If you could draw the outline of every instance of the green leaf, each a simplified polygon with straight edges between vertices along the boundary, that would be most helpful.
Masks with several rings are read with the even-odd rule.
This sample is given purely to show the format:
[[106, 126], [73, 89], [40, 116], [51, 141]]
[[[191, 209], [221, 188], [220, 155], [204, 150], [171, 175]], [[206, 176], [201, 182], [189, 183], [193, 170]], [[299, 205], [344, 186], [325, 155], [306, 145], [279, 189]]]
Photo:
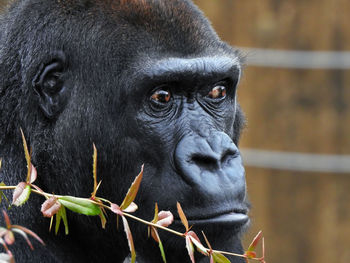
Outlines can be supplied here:
[[13, 193], [13, 199], [12, 204], [16, 206], [22, 206], [29, 198], [31, 191], [31, 186], [24, 182], [20, 182], [16, 187]]
[[157, 232], [159, 242], [158, 242], [162, 258], [164, 263], [168, 262], [166, 260], [166, 258], [163, 246], [158, 234]]
[[65, 234], [68, 235], [69, 233], [68, 222], [66, 212], [66, 210], [64, 206], [61, 207], [59, 212], [64, 224], [65, 228]]
[[[55, 230], [55, 236], [56, 234], [57, 236], [58, 232], [60, 225], [62, 216], [60, 211], [60, 209], [56, 215]], [[64, 209], [64, 206], [61, 206], [61, 208], [63, 207]]]
[[57, 235], [59, 228], [61, 220], [62, 218], [65, 228], [65, 234], [67, 235], [69, 234], [68, 221], [67, 219], [65, 207], [62, 205], [56, 215], [55, 233]]
[[165, 255], [162, 241], [160, 239], [157, 229], [154, 227], [152, 227], [152, 231], [154, 231], [151, 233], [155, 235], [155, 237], [153, 237], [158, 243], [161, 256], [162, 254], [162, 258], [164, 262], [165, 263], [166, 263], [166, 259]]
[[214, 262], [217, 263], [230, 263], [230, 261], [223, 255], [219, 253], [215, 252], [212, 253], [212, 254]]
[[[3, 192], [4, 191], [0, 191], [0, 204], [2, 202], [2, 198], [3, 198], [8, 202], [9, 202], [6, 196]], [[6, 186], [6, 185], [3, 181], [2, 183], [1, 181], [0, 186]]]
[[58, 201], [67, 208], [72, 211], [77, 213], [82, 214], [89, 216], [96, 216], [100, 214], [101, 210], [99, 206], [93, 203], [88, 199], [84, 198], [79, 198], [71, 196], [64, 196], [58, 198]]
[[136, 177], [128, 191], [121, 205], [120, 206], [121, 210], [127, 209], [129, 205], [133, 202], [136, 197], [143, 175], [143, 171], [144, 165], [142, 165], [140, 173]]

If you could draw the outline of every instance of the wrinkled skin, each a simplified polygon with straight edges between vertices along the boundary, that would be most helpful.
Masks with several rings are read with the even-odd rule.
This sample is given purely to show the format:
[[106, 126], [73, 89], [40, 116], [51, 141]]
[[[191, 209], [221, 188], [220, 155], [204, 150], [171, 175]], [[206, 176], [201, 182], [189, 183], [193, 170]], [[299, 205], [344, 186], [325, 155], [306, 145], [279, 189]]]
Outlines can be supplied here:
[[[175, 221], [171, 228], [184, 232], [176, 212], [176, 201], [181, 203], [185, 213], [198, 234], [203, 230], [214, 248], [242, 253], [240, 234], [249, 221], [244, 170], [237, 145], [244, 119], [236, 98], [236, 91], [241, 73], [241, 59], [237, 51], [220, 40], [202, 13], [188, 0], [157, 1], [153, 0], [22, 0], [14, 3], [1, 20], [0, 45], [0, 155], [3, 159], [0, 180], [11, 186], [25, 180], [26, 168], [20, 134], [21, 127], [32, 150], [32, 161], [38, 172], [37, 184], [47, 192], [88, 197], [92, 190], [92, 143], [98, 148], [98, 179], [103, 180], [98, 195], [120, 204], [131, 183], [144, 163], [145, 169], [141, 188], [135, 201], [139, 206], [136, 215], [151, 221], [156, 201], [161, 210], [171, 210], [175, 216]], [[66, 237], [62, 230], [57, 237], [48, 232], [49, 220], [40, 215], [41, 197], [32, 195], [25, 207], [11, 209], [9, 213], [14, 223], [24, 225], [39, 234], [47, 242], [45, 247], [35, 243], [36, 250], [31, 252], [19, 238], [11, 249], [18, 262], [123, 262], [129, 252], [123, 231], [116, 231], [114, 215], [109, 216], [106, 230], [102, 230], [98, 217], [89, 217], [68, 213], [70, 234]], [[136, 244], [139, 262], [162, 262], [157, 243], [147, 238], [146, 226], [129, 220]], [[161, 231], [168, 262], [189, 262], [183, 239]], [[196, 254], [199, 263], [209, 260]], [[231, 262], [245, 262], [233, 257]]]

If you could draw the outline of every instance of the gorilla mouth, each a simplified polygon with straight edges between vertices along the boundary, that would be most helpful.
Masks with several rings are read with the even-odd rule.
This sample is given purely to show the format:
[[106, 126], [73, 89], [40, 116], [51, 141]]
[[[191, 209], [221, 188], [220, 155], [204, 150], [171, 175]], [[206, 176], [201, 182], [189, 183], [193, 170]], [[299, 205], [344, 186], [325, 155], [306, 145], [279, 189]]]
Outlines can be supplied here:
[[[247, 215], [248, 211], [246, 210], [239, 209], [235, 209], [230, 211], [229, 211], [218, 214], [212, 215], [208, 215], [204, 217], [194, 217], [188, 218], [189, 225], [200, 225], [219, 224], [230, 225], [234, 225], [238, 227], [241, 227], [249, 223], [249, 216]], [[179, 219], [175, 219], [175, 221], [180, 221]]]

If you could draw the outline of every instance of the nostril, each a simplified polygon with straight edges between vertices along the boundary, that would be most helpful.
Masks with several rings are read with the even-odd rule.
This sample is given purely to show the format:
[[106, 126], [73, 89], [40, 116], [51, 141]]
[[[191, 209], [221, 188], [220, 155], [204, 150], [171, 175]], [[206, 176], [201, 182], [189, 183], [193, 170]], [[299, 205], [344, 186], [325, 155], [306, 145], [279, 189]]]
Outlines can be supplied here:
[[203, 169], [210, 170], [218, 169], [219, 165], [218, 158], [211, 156], [199, 154], [193, 154], [191, 158], [191, 162], [195, 164], [199, 167]]
[[225, 165], [225, 164], [229, 163], [232, 159], [234, 159], [239, 155], [239, 151], [237, 149], [237, 151], [229, 149], [230, 150], [228, 150], [222, 155], [221, 160], [221, 164]]

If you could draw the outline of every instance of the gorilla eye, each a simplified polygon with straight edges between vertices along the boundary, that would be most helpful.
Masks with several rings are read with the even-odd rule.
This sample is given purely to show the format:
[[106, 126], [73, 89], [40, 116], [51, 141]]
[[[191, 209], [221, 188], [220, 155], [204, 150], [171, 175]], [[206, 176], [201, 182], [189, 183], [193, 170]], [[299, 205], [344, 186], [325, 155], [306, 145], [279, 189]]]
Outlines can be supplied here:
[[218, 85], [216, 86], [208, 93], [208, 97], [212, 99], [217, 99], [224, 98], [226, 96], [227, 90], [226, 92], [226, 87], [222, 85]]
[[170, 91], [161, 89], [154, 92], [151, 97], [152, 100], [161, 103], [167, 103], [169, 102], [171, 98], [171, 94]]

